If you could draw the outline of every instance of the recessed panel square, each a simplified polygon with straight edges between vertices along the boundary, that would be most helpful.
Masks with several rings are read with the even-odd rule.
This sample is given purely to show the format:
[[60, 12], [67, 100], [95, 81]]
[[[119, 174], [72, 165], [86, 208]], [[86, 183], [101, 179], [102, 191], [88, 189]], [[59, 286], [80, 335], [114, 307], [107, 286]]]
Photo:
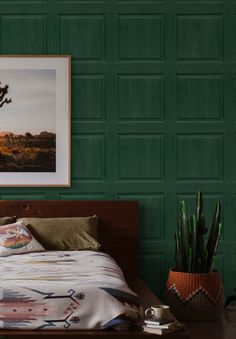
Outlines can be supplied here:
[[163, 16], [153, 15], [120, 15], [118, 19], [118, 55], [120, 59], [155, 59], [159, 60], [163, 59], [164, 55], [164, 20]]
[[105, 26], [104, 17], [99, 15], [63, 15], [59, 17], [59, 52], [63, 54], [69, 54], [78, 59], [83, 60], [103, 60], [105, 56], [104, 54], [105, 52]]
[[146, 180], [153, 179], [159, 179], [159, 180], [163, 178], [164, 158], [164, 143], [163, 136], [151, 135], [120, 135], [118, 139], [119, 168], [119, 179], [127, 179], [131, 180], [140, 179]]
[[118, 78], [118, 110], [119, 119], [126, 119], [131, 120], [135, 119], [139, 120], [161, 120], [163, 115], [164, 105], [164, 101], [163, 94], [164, 96], [163, 79], [163, 75], [120, 75]]
[[72, 78], [72, 117], [76, 119], [86, 120], [89, 119], [93, 119], [99, 120], [103, 119], [106, 111], [105, 106], [105, 75], [86, 75], [74, 75]]
[[220, 15], [208, 14], [210, 15], [193, 15], [188, 14], [184, 15], [177, 15], [177, 59], [204, 60], [221, 60], [223, 57], [222, 18]]
[[197, 135], [177, 135], [177, 180], [201, 180], [214, 181], [223, 180], [223, 160], [222, 147], [223, 141], [221, 135], [212, 135], [208, 134], [206, 135], [201, 134]]
[[46, 32], [46, 17], [37, 15], [3, 15], [1, 18], [1, 42], [0, 46], [2, 53], [4, 50], [4, 54], [41, 54], [45, 53], [47, 39]]
[[221, 120], [223, 117], [223, 75], [209, 75], [199, 74], [184, 75], [182, 74], [177, 76], [177, 87], [178, 109], [178, 119], [183, 120]]
[[164, 290], [165, 283], [165, 279], [161, 278], [164, 276], [165, 258], [165, 257], [164, 253], [152, 253], [150, 254], [140, 255], [139, 259], [140, 275], [147, 278], [150, 282], [149, 286], [152, 290], [158, 294], [160, 293], [160, 290]]
[[140, 217], [140, 225], [143, 225], [139, 229], [139, 239], [144, 240], [159, 240], [163, 237], [165, 225], [164, 204], [164, 198], [163, 194], [153, 194], [155, 193], [150, 194], [136, 193], [130, 194], [123, 193], [119, 194], [119, 200], [138, 200], [139, 205]]
[[72, 156], [73, 160], [72, 165], [72, 178], [79, 179], [100, 180], [104, 180], [104, 170], [105, 156], [104, 152], [105, 144], [104, 135], [82, 135], [80, 136], [75, 136], [72, 140]]

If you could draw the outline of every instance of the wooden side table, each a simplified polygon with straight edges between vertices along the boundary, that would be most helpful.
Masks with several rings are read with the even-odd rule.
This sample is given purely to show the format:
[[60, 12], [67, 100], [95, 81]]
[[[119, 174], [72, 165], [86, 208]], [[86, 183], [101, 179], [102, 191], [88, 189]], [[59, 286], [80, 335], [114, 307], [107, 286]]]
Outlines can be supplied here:
[[[142, 280], [138, 278], [133, 280], [127, 281], [132, 290], [138, 294], [141, 303], [144, 309], [149, 308], [151, 305], [160, 304], [160, 301], [155, 295]], [[189, 333], [185, 329], [185, 331], [178, 332], [162, 336], [146, 333], [145, 334], [147, 337], [147, 339], [155, 338], [176, 339], [190, 339]], [[206, 338], [202, 338], [200, 339], [204, 339]]]

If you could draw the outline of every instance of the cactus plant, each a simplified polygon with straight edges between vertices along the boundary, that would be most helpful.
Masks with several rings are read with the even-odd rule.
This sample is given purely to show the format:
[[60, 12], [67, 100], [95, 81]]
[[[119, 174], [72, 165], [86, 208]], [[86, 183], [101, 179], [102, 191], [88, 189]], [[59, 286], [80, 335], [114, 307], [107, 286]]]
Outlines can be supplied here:
[[207, 232], [206, 221], [203, 211], [203, 200], [202, 193], [198, 192], [196, 196], [196, 209], [194, 214], [189, 217], [186, 216], [186, 209], [184, 200], [180, 202], [180, 213], [177, 231], [175, 235], [175, 248], [176, 270], [181, 272], [204, 273], [211, 272], [213, 268], [213, 260], [215, 255], [219, 240], [221, 228], [221, 206], [220, 202], [217, 202], [214, 216], [210, 232], [208, 239], [206, 239]]

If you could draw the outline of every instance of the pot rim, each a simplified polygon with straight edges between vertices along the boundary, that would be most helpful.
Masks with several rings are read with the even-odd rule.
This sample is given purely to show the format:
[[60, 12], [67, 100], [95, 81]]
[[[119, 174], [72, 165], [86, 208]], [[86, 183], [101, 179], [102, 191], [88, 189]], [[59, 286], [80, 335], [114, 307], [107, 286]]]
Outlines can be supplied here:
[[169, 272], [172, 273], [177, 273], [185, 275], [205, 275], [203, 276], [210, 275], [217, 275], [221, 274], [218, 272], [220, 271], [214, 270], [210, 272], [187, 272], [177, 271], [175, 267], [171, 268], [170, 268]]

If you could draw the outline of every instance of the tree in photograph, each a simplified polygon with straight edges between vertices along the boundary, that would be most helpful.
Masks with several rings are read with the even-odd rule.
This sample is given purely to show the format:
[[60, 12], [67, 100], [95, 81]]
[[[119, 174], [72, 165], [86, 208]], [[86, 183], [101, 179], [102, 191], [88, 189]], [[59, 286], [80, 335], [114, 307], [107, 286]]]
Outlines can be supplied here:
[[[12, 102], [12, 100], [11, 98], [9, 99], [5, 97], [7, 95], [9, 86], [7, 84], [3, 87], [0, 86], [0, 109], [5, 103], [8, 104]], [[1, 85], [1, 81], [0, 83]]]
[[33, 137], [31, 133], [30, 132], [26, 132], [25, 135], [25, 137], [29, 139]]

